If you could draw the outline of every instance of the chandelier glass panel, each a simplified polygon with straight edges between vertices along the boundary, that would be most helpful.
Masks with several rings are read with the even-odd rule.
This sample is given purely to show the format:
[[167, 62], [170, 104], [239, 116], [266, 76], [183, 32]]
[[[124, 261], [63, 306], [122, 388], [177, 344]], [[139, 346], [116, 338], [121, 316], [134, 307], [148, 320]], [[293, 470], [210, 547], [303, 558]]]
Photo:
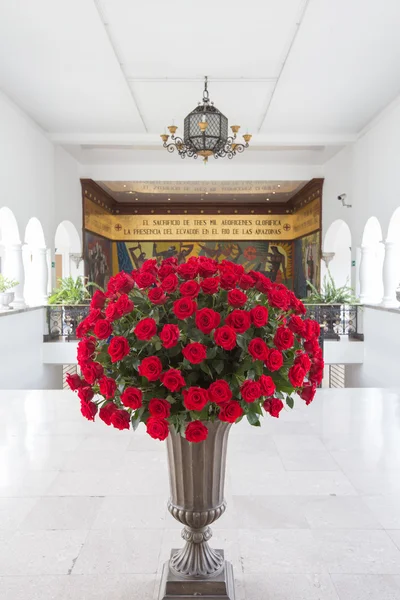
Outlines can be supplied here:
[[248, 133], [243, 135], [243, 141], [239, 142], [236, 137], [241, 126], [231, 125], [232, 135], [228, 133], [228, 119], [214, 106], [209, 97], [207, 77], [205, 77], [205, 86], [203, 94], [203, 99], [193, 111], [188, 114], [184, 120], [184, 133], [183, 138], [175, 135], [178, 126], [172, 125], [168, 127], [170, 135], [165, 133], [161, 135], [163, 146], [170, 152], [177, 151], [181, 158], [190, 157], [197, 159], [200, 154], [206, 163], [210, 155], [217, 159], [227, 157], [231, 159], [238, 153], [243, 152], [248, 146], [252, 136]]

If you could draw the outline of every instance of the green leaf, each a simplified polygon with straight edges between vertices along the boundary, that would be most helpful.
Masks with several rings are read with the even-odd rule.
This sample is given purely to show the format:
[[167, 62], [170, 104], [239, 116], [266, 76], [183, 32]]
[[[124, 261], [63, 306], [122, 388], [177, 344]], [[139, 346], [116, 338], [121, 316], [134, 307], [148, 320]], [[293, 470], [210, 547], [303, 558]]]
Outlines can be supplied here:
[[237, 335], [237, 345], [243, 350], [247, 350], [247, 342], [243, 335]]
[[224, 361], [220, 360], [213, 362], [213, 367], [218, 374], [220, 374], [223, 372], [225, 364]]
[[253, 380], [255, 379], [255, 370], [253, 369], [249, 369], [247, 372], [247, 378]]
[[203, 361], [200, 365], [201, 370], [205, 373], [211, 377], [212, 377], [212, 373], [208, 365], [204, 362]]
[[162, 347], [162, 344], [160, 340], [159, 340], [155, 342], [154, 346], [156, 351], [160, 351]]
[[255, 360], [255, 369], [257, 376], [261, 376], [263, 373], [263, 364], [261, 361], [257, 360], [256, 362]]
[[253, 426], [261, 426], [258, 415], [257, 414], [253, 412], [249, 412], [246, 416], [249, 423]]
[[217, 353], [218, 348], [215, 345], [214, 347], [208, 348], [207, 351], [207, 359], [211, 359], [210, 360], [215, 358]]
[[292, 397], [291, 396], [287, 396], [286, 399], [286, 403], [292, 410], [294, 406], [294, 401]]

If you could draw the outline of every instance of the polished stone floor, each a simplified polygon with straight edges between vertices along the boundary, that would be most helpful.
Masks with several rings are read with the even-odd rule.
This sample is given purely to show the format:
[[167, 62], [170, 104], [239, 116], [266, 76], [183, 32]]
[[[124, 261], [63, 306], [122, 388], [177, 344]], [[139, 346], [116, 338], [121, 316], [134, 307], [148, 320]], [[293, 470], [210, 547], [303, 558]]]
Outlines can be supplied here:
[[[279, 420], [268, 418], [260, 430], [243, 423], [233, 428], [228, 452], [227, 513], [215, 524], [213, 545], [224, 548], [235, 569], [237, 600], [400, 600], [400, 392], [376, 389], [321, 390], [312, 406], [307, 408], [298, 401], [296, 410], [286, 412]], [[90, 424], [80, 416], [76, 397], [69, 391], [0, 391], [0, 599], [5, 600], [149, 600], [156, 598], [160, 571], [171, 547], [180, 546], [180, 527], [166, 511], [168, 489], [165, 444], [150, 439], [140, 428], [136, 433], [111, 430], [101, 423]]]

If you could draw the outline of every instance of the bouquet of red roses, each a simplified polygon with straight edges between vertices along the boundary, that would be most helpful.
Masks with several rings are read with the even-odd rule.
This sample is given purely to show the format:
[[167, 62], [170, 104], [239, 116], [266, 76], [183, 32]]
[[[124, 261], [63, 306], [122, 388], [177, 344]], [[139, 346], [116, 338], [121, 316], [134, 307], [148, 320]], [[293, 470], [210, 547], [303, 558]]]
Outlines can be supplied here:
[[296, 392], [308, 405], [313, 399], [317, 386], [322, 380], [324, 363], [318, 341], [320, 329], [316, 320], [304, 319], [305, 307], [284, 285], [272, 283], [264, 274], [253, 271], [246, 273], [242, 266], [228, 261], [218, 262], [206, 257], [191, 257], [187, 262], [178, 265], [176, 258], [166, 258], [159, 267], [155, 259], [146, 260], [141, 268], [130, 273], [121, 272], [110, 279], [106, 293], [97, 290], [92, 298], [89, 316], [78, 325], [78, 362], [82, 375], [68, 375], [68, 384], [80, 397], [82, 415], [93, 421], [97, 413], [102, 421], [119, 429], [136, 428], [140, 422], [144, 422], [151, 437], [162, 440], [168, 436], [170, 427], [193, 443], [206, 439], [208, 430], [204, 422], [218, 419], [231, 423], [238, 422], [245, 416], [251, 425], [259, 426], [263, 411], [276, 418], [285, 404], [292, 409]]

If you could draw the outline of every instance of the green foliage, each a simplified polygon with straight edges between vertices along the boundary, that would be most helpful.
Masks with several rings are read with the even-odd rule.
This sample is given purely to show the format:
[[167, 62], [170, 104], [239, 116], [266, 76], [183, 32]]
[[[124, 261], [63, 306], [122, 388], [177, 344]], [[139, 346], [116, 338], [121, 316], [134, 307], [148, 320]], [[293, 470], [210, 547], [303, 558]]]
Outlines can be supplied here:
[[311, 294], [307, 297], [303, 299], [303, 302], [310, 304], [354, 304], [358, 302], [358, 300], [355, 295], [353, 288], [347, 285], [341, 287], [337, 287], [328, 268], [328, 273], [324, 277], [320, 292], [310, 281], [307, 281], [307, 285], [311, 290]]
[[91, 287], [101, 288], [94, 283], [85, 281], [85, 278], [79, 277], [75, 279], [70, 276], [65, 278], [60, 278], [58, 281], [58, 287], [53, 292], [48, 301], [49, 304], [63, 304], [67, 305], [84, 304], [90, 300], [91, 296], [89, 289]]
[[0, 293], [4, 293], [10, 290], [18, 285], [19, 283], [18, 281], [4, 277], [4, 275], [0, 274]]

